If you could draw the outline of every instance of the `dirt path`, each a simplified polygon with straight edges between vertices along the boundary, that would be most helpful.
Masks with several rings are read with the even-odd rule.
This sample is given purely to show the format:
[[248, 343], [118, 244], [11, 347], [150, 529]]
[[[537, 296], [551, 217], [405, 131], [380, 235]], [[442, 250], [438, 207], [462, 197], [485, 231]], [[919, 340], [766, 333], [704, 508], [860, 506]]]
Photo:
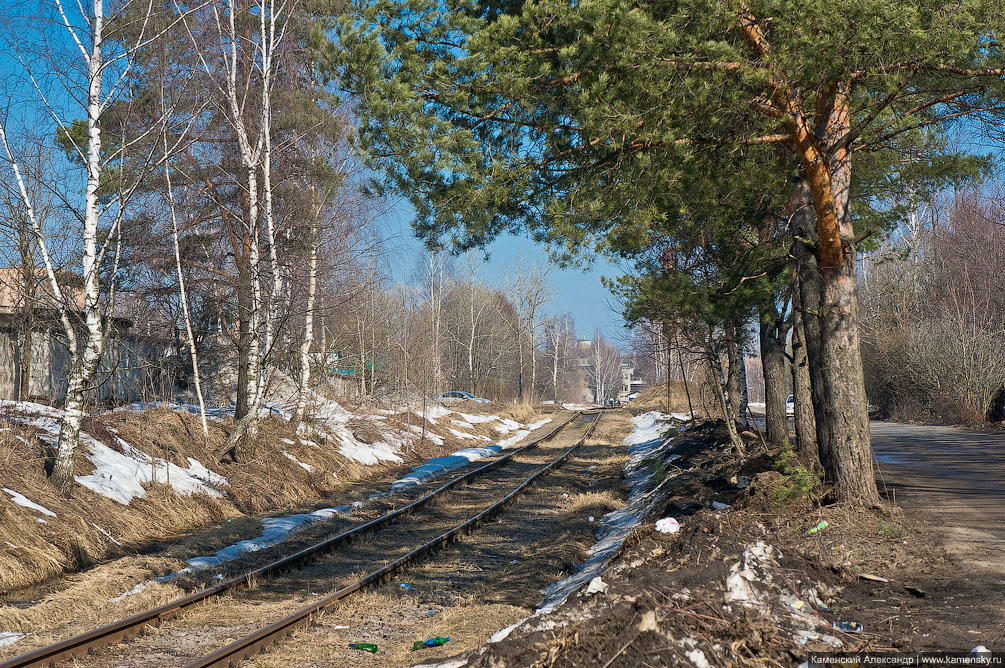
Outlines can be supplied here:
[[880, 464], [881, 479], [903, 507], [929, 511], [938, 517], [946, 536], [947, 546], [955, 556], [978, 567], [989, 569], [1005, 576], [1005, 435], [997, 433], [977, 433], [945, 427], [874, 422], [872, 428], [874, 453]]
[[[414, 589], [399, 590], [397, 580], [343, 607], [360, 612], [347, 618], [337, 613], [297, 637], [307, 639], [307, 646], [288, 648], [286, 657], [273, 664], [263, 657], [252, 665], [315, 665], [302, 660], [318, 655], [319, 645], [313, 633], [336, 634], [337, 638], [326, 638], [323, 654], [330, 659], [317, 665], [329, 665], [334, 653], [355, 662], [366, 659], [368, 665], [400, 665], [413, 640], [423, 635], [413, 622], [425, 621], [427, 625], [456, 628], [477, 622], [495, 628], [490, 619], [506, 623], [525, 614], [526, 606], [535, 603], [536, 589], [569, 569], [574, 559], [581, 559], [593, 538], [589, 514], [598, 517], [620, 503], [620, 497], [598, 483], [598, 467], [604, 467], [603, 479], [617, 481], [621, 460], [609, 461], [609, 448], [593, 440], [560, 469], [544, 479], [505, 512], [499, 520], [481, 528], [455, 546], [408, 571], [402, 581], [415, 582]], [[517, 458], [508, 466], [431, 504], [420, 514], [363, 540], [290, 576], [261, 584], [258, 588], [205, 604], [144, 637], [77, 662], [82, 666], [179, 666], [247, 632], [276, 619], [396, 557], [476, 512], [576, 441], [587, 428], [584, 422], [572, 425], [550, 441]], [[383, 647], [378, 655], [347, 654], [345, 633], [349, 631]], [[458, 614], [454, 606], [477, 601], [477, 613]], [[542, 522], [551, 515], [555, 523]]]
[[[946, 549], [960, 567], [954, 574], [958, 581], [945, 583], [952, 594], [945, 597], [945, 609], [957, 607], [963, 591], [990, 593], [990, 600], [981, 602], [998, 614], [979, 626], [990, 628], [1005, 626], [1005, 598], [1000, 593], [1005, 585], [1005, 435], [998, 433], [981, 433], [946, 427], [872, 422], [873, 451], [880, 464], [881, 487], [909, 513], [917, 513], [933, 518], [934, 528], [943, 538]], [[979, 641], [985, 636], [981, 627], [968, 631]]]

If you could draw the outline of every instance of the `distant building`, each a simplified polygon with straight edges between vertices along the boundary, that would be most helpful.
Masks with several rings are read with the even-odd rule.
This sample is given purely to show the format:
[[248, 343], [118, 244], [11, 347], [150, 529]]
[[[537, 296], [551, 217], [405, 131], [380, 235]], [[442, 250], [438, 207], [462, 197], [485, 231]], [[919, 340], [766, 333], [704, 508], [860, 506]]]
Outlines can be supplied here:
[[[19, 266], [0, 268], [0, 399], [27, 400], [58, 404], [65, 397], [70, 361], [70, 353], [54, 295], [42, 268], [26, 272]], [[113, 316], [110, 331], [94, 384], [93, 396], [96, 401], [134, 401], [150, 386], [151, 365], [145, 359], [156, 357], [156, 353], [142, 354], [147, 347], [129, 333], [133, 322], [125, 318]], [[82, 346], [85, 336], [82, 319], [83, 292], [81, 278], [69, 272], [60, 272], [60, 290], [71, 305], [70, 312], [75, 325], [80, 329], [79, 339]]]
[[623, 363], [620, 365], [621, 375], [621, 390], [618, 395], [618, 401], [623, 404], [632, 401], [639, 395], [639, 391], [647, 384], [644, 381], [633, 376], [635, 369], [629, 363]]

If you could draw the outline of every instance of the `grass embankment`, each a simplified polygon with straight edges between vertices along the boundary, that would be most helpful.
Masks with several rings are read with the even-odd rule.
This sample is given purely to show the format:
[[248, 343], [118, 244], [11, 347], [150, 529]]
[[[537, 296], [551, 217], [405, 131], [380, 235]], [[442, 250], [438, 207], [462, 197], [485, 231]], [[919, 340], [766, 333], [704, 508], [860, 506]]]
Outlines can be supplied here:
[[[420, 443], [417, 433], [398, 454], [405, 461], [366, 466], [339, 453], [343, 441], [296, 434], [279, 418], [264, 419], [254, 444], [239, 453], [237, 462], [218, 462], [215, 455], [226, 440], [230, 422], [210, 422], [210, 436], [205, 440], [197, 415], [161, 408], [139, 411], [106, 413], [88, 418], [83, 426], [86, 433], [120, 453], [127, 448], [122, 441], [156, 459], [191, 469], [193, 460], [227, 479], [218, 498], [205, 493], [181, 494], [167, 483], [162, 463], [143, 473], [157, 482], [143, 484], [144, 495], [123, 504], [77, 484], [71, 499], [59, 495], [47, 479], [46, 468], [51, 458], [51, 446], [41, 430], [23, 423], [7, 408], [6, 429], [0, 431], [0, 487], [14, 491], [49, 512], [18, 505], [9, 493], [0, 493], [0, 592], [9, 602], [40, 597], [47, 589], [18, 590], [37, 587], [59, 574], [84, 569], [111, 558], [147, 553], [156, 546], [187, 536], [185, 549], [160, 563], [140, 559], [146, 573], [170, 572], [186, 557], [211, 553], [235, 541], [258, 536], [262, 527], [256, 516], [311, 509], [326, 499], [326, 505], [357, 500], [361, 482], [385, 476], [389, 479], [406, 466], [465, 447], [498, 441], [504, 436], [489, 423], [460, 428], [441, 418], [437, 427], [427, 422], [429, 437]], [[398, 438], [422, 423], [415, 414], [359, 416], [344, 424], [356, 441], [365, 444], [379, 441], [386, 433]], [[136, 581], [127, 564], [123, 573], [109, 576], [109, 583], [97, 596], [116, 596], [121, 581]], [[533, 412], [520, 407], [514, 416], [508, 411], [486, 406], [482, 411], [524, 422]], [[93, 475], [96, 466], [82, 453], [75, 466], [77, 476]], [[445, 423], [470, 437], [460, 438], [447, 430]], [[191, 537], [192, 532], [214, 528], [203, 536]], [[451, 409], [473, 413], [467, 405]], [[108, 475], [113, 484], [118, 472]]]

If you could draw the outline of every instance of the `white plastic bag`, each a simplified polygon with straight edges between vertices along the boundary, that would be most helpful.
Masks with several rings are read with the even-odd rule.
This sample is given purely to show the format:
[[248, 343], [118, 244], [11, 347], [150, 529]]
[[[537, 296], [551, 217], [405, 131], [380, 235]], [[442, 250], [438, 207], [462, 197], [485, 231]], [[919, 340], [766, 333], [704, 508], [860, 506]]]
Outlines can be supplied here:
[[662, 533], [677, 533], [680, 529], [679, 523], [675, 518], [667, 517], [657, 521], [655, 525], [656, 531]]

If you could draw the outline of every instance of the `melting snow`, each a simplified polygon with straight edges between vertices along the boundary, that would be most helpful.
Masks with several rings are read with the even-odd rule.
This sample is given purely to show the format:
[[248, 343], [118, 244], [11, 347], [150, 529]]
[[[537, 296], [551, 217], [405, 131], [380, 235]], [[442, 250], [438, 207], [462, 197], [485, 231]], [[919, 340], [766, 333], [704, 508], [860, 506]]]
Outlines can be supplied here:
[[656, 456], [666, 443], [665, 434], [676, 429], [669, 421], [670, 416], [656, 412], [649, 412], [630, 419], [635, 428], [624, 440], [624, 444], [629, 446], [630, 459], [625, 466], [625, 473], [630, 489], [626, 506], [602, 516], [597, 542], [590, 550], [590, 556], [580, 567], [578, 571], [544, 589], [544, 597], [537, 612], [542, 615], [551, 612], [572, 594], [601, 573], [606, 565], [619, 551], [624, 541], [635, 527], [659, 508], [660, 485], [650, 486], [651, 471], [644, 461]]
[[108, 602], [112, 603], [116, 603], [130, 596], [135, 595], [143, 591], [150, 583], [149, 581], [145, 581], [139, 583], [129, 590], [117, 596], [108, 599]]
[[[425, 437], [438, 446], [444, 445], [444, 439], [440, 436], [427, 429], [425, 431]], [[421, 436], [423, 433], [421, 426], [415, 425], [411, 425], [410, 430], [414, 433]]]
[[[83, 431], [80, 436], [84, 454], [96, 468], [90, 475], [74, 476], [77, 483], [126, 506], [134, 498], [146, 496], [143, 484], [154, 482], [168, 482], [178, 493], [186, 495], [201, 493], [217, 497], [225, 494], [218, 488], [228, 484], [225, 478], [209, 470], [196, 460], [188, 458], [189, 468], [183, 468], [159, 458], [154, 458], [118, 437], [114, 439], [123, 452], [118, 452]], [[59, 409], [31, 402], [0, 401], [0, 407], [14, 407], [18, 412], [13, 419], [46, 432], [45, 439], [53, 442], [58, 438], [62, 413]]]
[[281, 542], [297, 531], [301, 530], [306, 524], [330, 519], [336, 515], [349, 513], [352, 509], [351, 504], [320, 509], [310, 513], [295, 514], [283, 517], [266, 518], [262, 520], [263, 530], [259, 536], [253, 539], [244, 540], [226, 547], [209, 556], [196, 557], [188, 560], [188, 566], [176, 572], [154, 579], [159, 582], [169, 582], [180, 576], [211, 568], [233, 560], [245, 553], [258, 551]]
[[283, 450], [282, 453], [286, 458], [292, 461], [301, 467], [308, 472], [311, 473], [314, 471], [314, 467], [299, 460], [293, 455], [285, 450]]
[[[365, 502], [357, 501], [351, 504], [322, 509], [309, 513], [262, 519], [263, 530], [260, 536], [233, 544], [218, 551], [213, 555], [198, 557], [188, 560], [188, 566], [178, 571], [156, 579], [160, 582], [168, 582], [180, 576], [215, 567], [235, 559], [245, 553], [257, 551], [282, 542], [309, 523], [329, 519], [337, 514], [347, 514], [365, 506]], [[460, 450], [449, 456], [431, 459], [424, 465], [414, 468], [408, 475], [392, 484], [390, 495], [470, 462], [495, 454], [520, 440], [531, 432], [552, 421], [549, 417], [518, 431], [510, 437], [494, 445]], [[392, 447], [384, 444], [365, 446], [373, 452], [380, 452], [379, 446]], [[370, 499], [387, 497], [388, 493], [372, 494]], [[427, 437], [433, 439], [437, 435], [427, 432]], [[398, 457], [386, 450], [383, 454]], [[122, 597], [130, 594], [126, 592]]]
[[2, 488], [3, 491], [10, 495], [12, 502], [18, 505], [41, 513], [51, 517], [57, 517], [56, 513], [38, 504], [31, 501], [19, 493], [7, 488]]
[[27, 634], [22, 633], [12, 632], [4, 631], [6, 632], [0, 632], [0, 646], [7, 646], [13, 644], [19, 640]]
[[529, 434], [533, 430], [551, 422], [551, 419], [543, 419], [525, 429], [521, 429], [509, 437], [493, 445], [474, 448], [468, 448], [456, 451], [447, 456], [432, 458], [425, 463], [412, 469], [409, 473], [392, 484], [392, 493], [411, 487], [477, 460], [498, 454], [501, 450], [517, 443]]

